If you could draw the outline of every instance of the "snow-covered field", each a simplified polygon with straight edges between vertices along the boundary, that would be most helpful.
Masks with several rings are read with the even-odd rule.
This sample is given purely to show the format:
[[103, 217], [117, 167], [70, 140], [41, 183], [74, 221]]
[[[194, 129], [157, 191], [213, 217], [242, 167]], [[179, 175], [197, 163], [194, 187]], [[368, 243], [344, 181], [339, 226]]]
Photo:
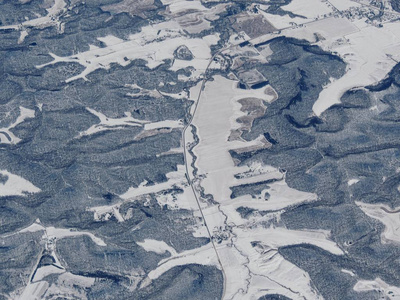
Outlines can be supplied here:
[[[162, 22], [150, 22], [138, 32], [123, 39], [110, 34], [95, 38], [106, 46], [87, 45], [89, 50], [62, 57], [50, 52], [52, 60], [35, 67], [40, 70], [55, 68], [62, 63], [77, 63], [85, 68], [82, 72], [65, 80], [65, 84], [77, 84], [76, 80], [89, 81], [94, 71], [101, 69], [112, 70], [115, 65], [126, 67], [138, 59], [145, 60], [145, 66], [152, 70], [167, 63], [169, 71], [175, 72], [184, 69], [187, 75], [179, 74], [178, 80], [190, 85], [181, 92], [167, 92], [152, 88], [143, 88], [134, 83], [124, 85], [124, 95], [130, 101], [141, 97], [192, 102], [188, 118], [175, 120], [169, 117], [156, 121], [135, 118], [128, 110], [120, 117], [110, 117], [100, 111], [84, 106], [87, 111], [98, 119], [97, 124], [89, 125], [75, 137], [74, 142], [94, 138], [102, 132], [136, 127], [140, 133], [132, 137], [133, 142], [143, 143], [147, 137], [168, 132], [182, 132], [183, 140], [155, 157], [177, 154], [185, 155], [183, 161], [176, 165], [176, 170], [165, 174], [166, 181], [153, 183], [143, 180], [138, 186], [130, 183], [114, 200], [83, 209], [92, 215], [96, 227], [116, 218], [119, 227], [125, 225], [133, 216], [133, 208], [124, 212], [121, 208], [124, 204], [137, 201], [148, 207], [151, 197], [165, 210], [185, 210], [193, 213], [193, 236], [211, 239], [200, 247], [182, 251], [168, 239], [143, 238], [131, 242], [149, 255], [164, 255], [156, 267], [147, 274], [141, 274], [129, 288], [145, 288], [174, 267], [194, 264], [217, 267], [224, 275], [223, 299], [258, 299], [267, 293], [283, 295], [291, 299], [324, 299], [312, 281], [310, 274], [285, 258], [279, 248], [295, 245], [313, 245], [333, 257], [342, 257], [348, 254], [329, 230], [286, 227], [281, 219], [282, 214], [293, 207], [318, 203], [319, 195], [294, 189], [287, 184], [286, 171], [256, 160], [242, 166], [230, 152], [247, 153], [272, 148], [272, 143], [262, 134], [248, 142], [240, 135], [245, 131], [250, 131], [255, 119], [263, 115], [279, 96], [271, 84], [257, 89], [238, 89], [239, 80], [252, 84], [266, 80], [260, 71], [246, 70], [234, 74], [247, 61], [243, 57], [265, 63], [273, 52], [268, 46], [259, 51], [254, 44], [282, 36], [304, 39], [330, 53], [338, 55], [347, 65], [346, 73], [340, 79], [333, 79], [324, 87], [313, 107], [313, 113], [318, 117], [331, 106], [338, 103], [345, 91], [364, 87], [382, 80], [400, 59], [400, 29], [398, 21], [385, 22], [379, 26], [364, 16], [350, 18], [343, 13], [366, 5], [348, 0], [294, 0], [281, 8], [295, 15], [267, 13], [268, 5], [257, 4], [257, 11], [246, 12], [246, 16], [255, 13], [278, 30], [252, 39], [243, 31], [239, 30], [226, 39], [227, 43], [217, 54], [211, 50], [221, 40], [221, 34], [207, 31], [228, 5], [223, 1], [215, 5], [204, 6], [201, 1], [161, 0], [165, 8]], [[85, 230], [45, 226], [38, 220], [28, 227], [8, 235], [40, 233], [42, 246], [55, 258], [56, 263], [38, 268], [32, 273], [24, 290], [18, 291], [18, 299], [42, 299], [44, 293], [56, 292], [57, 287], [46, 281], [48, 275], [57, 275], [66, 294], [75, 282], [88, 289], [95, 283], [95, 278], [70, 274], [55, 254], [56, 240], [80, 236], [88, 237], [98, 248], [105, 249], [111, 244], [108, 240]], [[358, 201], [357, 205], [365, 215], [382, 223], [385, 229], [381, 236], [382, 243], [391, 246], [400, 243], [400, 208], [393, 209], [383, 204], [368, 204]], [[4, 30], [18, 30], [20, 35], [18, 43], [22, 44], [29, 35], [30, 28], [43, 28], [54, 26], [62, 33], [64, 25], [58, 17], [67, 10], [64, 0], [56, 0], [47, 10], [47, 15], [12, 25], [0, 26]], [[0, 197], [25, 196], [43, 191], [25, 178], [5, 170], [0, 170]], [[377, 291], [389, 298], [400, 299], [400, 289], [378, 278], [365, 280], [343, 266], [340, 274], [354, 278], [354, 292]], [[12, 132], [14, 128], [25, 121], [36, 117], [34, 110], [19, 106], [20, 114], [11, 124], [0, 129], [0, 146], [19, 147], [23, 141]], [[179, 46], [185, 46], [194, 58], [178, 59], [176, 52]], [[362, 178], [347, 178], [346, 184], [353, 189]], [[257, 192], [249, 193], [243, 185], [263, 185]], [[231, 64], [232, 72], [221, 76], [224, 67]], [[167, 80], [158, 87], [177, 84]], [[247, 191], [239, 195], [232, 192], [236, 189]], [[120, 4], [118, 9], [131, 3], [127, 0]], [[84, 294], [73, 297], [85, 299]], [[238, 44], [249, 40], [249, 45]], [[153, 5], [148, 1], [142, 5]]]
[[[313, 108], [315, 114], [319, 115], [333, 104], [340, 103], [340, 99], [344, 92], [348, 90], [373, 84], [383, 79], [399, 60], [400, 42], [400, 29], [397, 22], [387, 22], [381, 27], [375, 26], [368, 23], [368, 19], [364, 17], [349, 19], [336, 13], [336, 9], [342, 11], [362, 7], [358, 2], [344, 0], [326, 1], [316, 1], [296, 0], [281, 8], [307, 18], [272, 15], [261, 11], [265, 18], [269, 21], [278, 29], [283, 29], [279, 32], [257, 38], [256, 42], [270, 39], [279, 36], [285, 36], [305, 39], [321, 47], [325, 50], [339, 55], [347, 64], [347, 73], [339, 79], [331, 81], [321, 93]], [[316, 34], [320, 35], [320, 40], [316, 41]]]
[[[235, 209], [239, 207], [245, 207], [278, 211], [295, 204], [316, 200], [316, 196], [291, 189], [285, 184], [283, 174], [271, 167], [259, 165], [237, 167], [229, 153], [230, 149], [252, 147], [257, 141], [246, 142], [242, 141], [228, 141], [232, 129], [237, 129], [236, 119], [242, 115], [237, 100], [255, 96], [267, 102], [273, 100], [273, 96], [265, 94], [263, 90], [247, 91], [236, 88], [237, 82], [226, 79], [220, 76], [215, 76], [213, 81], [207, 83], [201, 95], [194, 119], [192, 124], [197, 128], [199, 144], [192, 149], [197, 159], [195, 163], [201, 179], [200, 184], [206, 194], [211, 194], [219, 206], [212, 206], [202, 209], [208, 228], [217, 232], [221, 230], [222, 242], [214, 249], [210, 246], [198, 250], [194, 256], [192, 249], [188, 254], [183, 253], [167, 259], [168, 263], [163, 263], [152, 275], [152, 279], [176, 265], [191, 263], [208, 264], [212, 263], [224, 270], [225, 278], [224, 299], [257, 299], [256, 295], [261, 296], [263, 289], [267, 286], [283, 295], [296, 299], [308, 298], [319, 299], [318, 292], [312, 288], [308, 274], [285, 260], [276, 251], [280, 246], [306, 243], [313, 244], [337, 255], [342, 255], [343, 251], [333, 242], [329, 240], [329, 232], [319, 231], [293, 231], [273, 226], [266, 228], [256, 224], [267, 218], [242, 219]], [[234, 199], [230, 198], [232, 186], [265, 181], [274, 178], [280, 180], [270, 186], [271, 199], [267, 201], [253, 199], [248, 195]], [[210, 261], [210, 253], [217, 251], [219, 261]], [[251, 245], [256, 241], [259, 245], [259, 251]], [[226, 228], [231, 226], [231, 231], [227, 233]], [[278, 214], [272, 213], [270, 217], [274, 218]], [[236, 178], [235, 174], [246, 174]]]
[[80, 74], [66, 79], [66, 83], [79, 79], [87, 80], [88, 75], [98, 69], [109, 69], [112, 64], [118, 64], [122, 66], [126, 66], [136, 59], [142, 59], [146, 60], [148, 67], [153, 69], [162, 64], [167, 59], [174, 59], [174, 52], [179, 45], [186, 45], [193, 54], [194, 59], [189, 61], [176, 59], [171, 70], [176, 70], [187, 67], [193, 67], [194, 71], [192, 75], [195, 78], [200, 76], [204, 72], [208, 65], [211, 55], [209, 47], [218, 42], [218, 35], [209, 35], [202, 38], [190, 39], [182, 35], [181, 28], [179, 24], [174, 21], [168, 21], [170, 22], [144, 27], [141, 32], [130, 36], [128, 40], [123, 40], [114, 36], [109, 35], [97, 39], [105, 43], [106, 47], [100, 48], [90, 44], [90, 50], [66, 57], [60, 57], [52, 53], [48, 53], [53, 57], [53, 61], [37, 66], [39, 69], [59, 63], [64, 62], [76, 62], [82, 65], [86, 69]]
[[[336, 42], [328, 39], [319, 44], [326, 50], [337, 52], [340, 56], [347, 64], [347, 73], [339, 79], [333, 81], [323, 90], [314, 106], [314, 112], [318, 115], [335, 103], [340, 103], [340, 98], [344, 92], [351, 89], [373, 84], [383, 79], [390, 70], [395, 66], [400, 48], [400, 30], [396, 24], [385, 24], [384, 28], [379, 28], [371, 26], [366, 26], [363, 21], [352, 22], [358, 29], [356, 32], [343, 35], [343, 41]], [[344, 19], [344, 22], [349, 22]]]
[[16, 144], [20, 142], [21, 140], [10, 131], [12, 129], [18, 125], [22, 123], [27, 119], [34, 118], [35, 116], [35, 111], [30, 109], [25, 108], [21, 106], [22, 107], [19, 107], [20, 111], [20, 114], [16, 120], [6, 128], [0, 128], [0, 145], [3, 144]]
[[365, 214], [374, 219], [378, 220], [385, 225], [385, 229], [381, 237], [383, 243], [393, 242], [400, 243], [400, 207], [393, 210], [388, 206], [383, 204], [368, 204], [360, 202], [355, 203], [362, 209]]
[[353, 289], [358, 292], [367, 291], [377, 291], [386, 299], [400, 299], [400, 288], [395, 286], [392, 286], [388, 284], [381, 279], [379, 278], [374, 279], [376, 280], [361, 280], [357, 282]]
[[[26, 300], [36, 300], [43, 299], [44, 294], [58, 293], [62, 292], [72, 294], [76, 293], [73, 287], [78, 284], [87, 288], [93, 285], [96, 279], [94, 278], [76, 275], [67, 271], [62, 265], [56, 254], [55, 249], [57, 240], [70, 237], [81, 236], [88, 236], [93, 242], [102, 247], [106, 246], [103, 240], [90, 233], [63, 228], [47, 227], [41, 224], [40, 220], [36, 220], [33, 224], [13, 234], [23, 234], [35, 232], [43, 232], [42, 241], [48, 254], [52, 256], [55, 261], [54, 264], [37, 267], [32, 273], [25, 288], [20, 291], [19, 295], [15, 295], [15, 299]], [[59, 275], [57, 282], [57, 285], [48, 283], [45, 278], [52, 275]], [[78, 296], [83, 299], [87, 299], [83, 293]]]
[[40, 189], [27, 180], [19, 176], [4, 170], [0, 170], [0, 179], [4, 178], [5, 183], [0, 180], [0, 196], [14, 196], [12, 195], [21, 196], [26, 196], [32, 193], [37, 193], [41, 191]]

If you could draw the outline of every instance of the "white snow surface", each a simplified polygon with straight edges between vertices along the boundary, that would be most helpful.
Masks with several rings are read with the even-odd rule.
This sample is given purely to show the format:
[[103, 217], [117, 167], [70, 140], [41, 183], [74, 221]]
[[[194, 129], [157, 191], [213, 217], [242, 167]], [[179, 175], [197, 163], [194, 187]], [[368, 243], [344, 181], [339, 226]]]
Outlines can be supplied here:
[[5, 170], [0, 170], [0, 175], [8, 178], [5, 183], [0, 181], [0, 196], [26, 196], [32, 193], [37, 193], [41, 191], [40, 189], [27, 180], [17, 175], [11, 173]]
[[64, 228], [58, 228], [51, 226], [46, 227], [40, 223], [40, 220], [38, 220], [26, 228], [19, 231], [19, 233], [31, 232], [44, 231], [43, 238], [47, 240], [52, 239], [60, 239], [69, 237], [80, 236], [84, 235], [89, 237], [95, 243], [100, 246], [106, 246], [106, 243], [100, 238], [89, 232], [85, 231], [80, 231], [72, 229]]
[[46, 227], [45, 229], [47, 238], [51, 238], [54, 237], [58, 239], [62, 239], [62, 238], [79, 236], [84, 235], [90, 237], [93, 242], [100, 246], [106, 246], [106, 244], [102, 239], [97, 237], [93, 234], [89, 232], [83, 231], [77, 231], [70, 229], [60, 228], [50, 227]]
[[[289, 206], [317, 199], [316, 195], [297, 191], [289, 188], [284, 181], [284, 174], [275, 168], [256, 163], [249, 166], [237, 167], [229, 154], [229, 150], [246, 147], [263, 146], [260, 140], [247, 142], [238, 140], [228, 141], [232, 129], [238, 128], [237, 118], [243, 115], [237, 101], [249, 97], [262, 99], [267, 102], [273, 101], [273, 97], [264, 94], [262, 89], [257, 91], [248, 91], [236, 89], [237, 82], [216, 75], [213, 81], [207, 83], [201, 95], [193, 122], [197, 130], [199, 144], [192, 149], [197, 158], [195, 165], [198, 169], [199, 177], [194, 184], [196, 188], [201, 186], [206, 194], [211, 194], [219, 206], [199, 202], [208, 228], [216, 234], [229, 223], [232, 227], [233, 239], [227, 237], [215, 246], [211, 243], [199, 248], [178, 253], [160, 262], [158, 267], [150, 273], [142, 285], [144, 287], [167, 271], [176, 266], [194, 263], [215, 266], [222, 269], [224, 274], [224, 299], [257, 299], [265, 294], [266, 285], [272, 291], [294, 299], [323, 299], [314, 288], [308, 274], [283, 258], [277, 251], [279, 247], [304, 243], [311, 244], [337, 255], [344, 255], [343, 251], [330, 239], [330, 232], [321, 230], [291, 230], [277, 226], [266, 227], [260, 224], [263, 218], [242, 219], [236, 210], [240, 206], [266, 210], [283, 210]], [[249, 195], [231, 199], [230, 187], [241, 184], [261, 182], [273, 178], [278, 180], [267, 190], [271, 194], [270, 200], [252, 199]], [[199, 227], [195, 234], [197, 236], [207, 236], [206, 227]], [[160, 244], [155, 245], [147, 244], [148, 249], [164, 251]], [[272, 218], [279, 216], [278, 212], [270, 214]], [[191, 92], [191, 99], [196, 100], [195, 94]], [[187, 134], [188, 142], [191, 134]], [[193, 92], [201, 90], [194, 88]], [[189, 160], [191, 155], [187, 153]]]
[[63, 0], [54, 0], [51, 7], [47, 9], [47, 14], [44, 16], [40, 16], [31, 20], [27, 20], [19, 24], [8, 25], [0, 26], [0, 30], [12, 29], [25, 31], [27, 33], [24, 28], [36, 27], [41, 28], [45, 28], [51, 26], [57, 26], [59, 30], [62, 26], [61, 22], [58, 20], [58, 16], [63, 12], [66, 11], [66, 2]]
[[17, 125], [22, 123], [27, 119], [34, 118], [35, 116], [35, 111], [30, 109], [25, 108], [21, 106], [19, 108], [20, 110], [20, 114], [13, 124], [11, 124], [7, 127], [0, 128], [0, 144], [18, 144], [21, 140], [13, 134], [10, 130], [17, 126]]
[[[307, 18], [273, 15], [260, 10], [261, 14], [278, 29], [282, 31], [278, 33], [272, 33], [258, 38], [253, 41], [259, 42], [279, 36], [293, 37], [306, 40], [321, 47], [325, 50], [339, 55], [347, 65], [346, 73], [339, 79], [332, 78], [330, 83], [325, 86], [313, 108], [315, 115], [319, 116], [329, 107], [340, 102], [341, 96], [348, 90], [373, 84], [383, 79], [399, 60], [400, 56], [400, 28], [397, 22], [386, 22], [380, 27], [369, 24], [366, 17], [348, 19], [344, 16], [340, 16], [337, 12], [361, 7], [361, 1], [337, 0], [329, 1], [309, 0], [295, 0], [282, 8]], [[316, 41], [316, 33], [323, 39]], [[266, 6], [260, 5], [265, 10]]]
[[388, 206], [383, 204], [368, 204], [360, 202], [356, 202], [356, 203], [364, 213], [370, 217], [378, 220], [385, 225], [385, 229], [381, 236], [382, 243], [390, 243], [388, 242], [400, 243], [400, 207], [398, 207], [393, 210]]
[[177, 254], [176, 250], [163, 241], [154, 240], [150, 239], [146, 239], [142, 242], [135, 242], [145, 250], [149, 252], [154, 252], [158, 254], [165, 254], [163, 253], [168, 252], [172, 255], [177, 255]]
[[333, 12], [332, 8], [329, 7], [327, 1], [315, 0], [292, 0], [289, 4], [282, 7], [282, 9], [286, 10], [305, 17], [310, 20], [322, 17]]
[[371, 26], [365, 26], [363, 22], [354, 22], [353, 24], [358, 27], [358, 31], [344, 35], [345, 41], [338, 43], [334, 43], [330, 40], [322, 41], [320, 44], [324, 49], [337, 52], [347, 64], [347, 71], [345, 75], [337, 80], [333, 80], [323, 90], [313, 108], [316, 115], [320, 115], [325, 110], [335, 103], [340, 103], [340, 97], [348, 90], [373, 84], [383, 79], [396, 63], [393, 59], [398, 57], [400, 48], [400, 28], [394, 24], [385, 24], [384, 28], [379, 28]]
[[206, 68], [211, 57], [210, 46], [217, 43], [219, 38], [215, 35], [209, 35], [202, 38], [188, 38], [182, 35], [180, 25], [173, 21], [152, 25], [142, 28], [141, 32], [130, 36], [127, 40], [122, 40], [113, 36], [108, 36], [97, 38], [107, 45], [103, 48], [91, 47], [91, 50], [66, 57], [60, 57], [52, 53], [48, 53], [53, 57], [53, 61], [37, 66], [38, 69], [61, 62], [77, 62], [86, 68], [82, 73], [67, 79], [66, 82], [70, 82], [79, 79], [88, 80], [87, 76], [94, 71], [98, 69], [109, 69], [114, 62], [122, 66], [126, 66], [136, 59], [142, 59], [147, 61], [147, 66], [152, 69], [162, 64], [164, 59], [174, 59], [173, 53], [179, 45], [186, 45], [193, 54], [194, 59], [190, 61], [176, 60], [171, 70], [176, 70], [191, 66], [195, 70], [192, 75], [196, 77], [201, 75]]
[[[121, 205], [126, 202], [136, 201], [150, 194], [155, 194], [158, 202], [160, 206], [166, 205], [171, 209], [178, 209], [197, 210], [198, 208], [197, 203], [192, 190], [187, 181], [185, 174], [185, 168], [182, 164], [177, 166], [177, 171], [171, 172], [166, 174], [167, 180], [166, 182], [157, 183], [149, 186], [147, 181], [142, 182], [138, 187], [131, 187], [124, 193], [119, 196], [123, 201], [111, 205], [105, 206], [90, 207], [87, 210], [94, 212], [94, 219], [98, 221], [107, 220], [113, 215], [117, 218], [119, 222], [123, 222], [129, 215], [122, 216], [119, 211]], [[183, 193], [166, 193], [162, 192], [175, 187], [177, 187], [183, 190]]]
[[360, 280], [354, 285], [353, 289], [358, 292], [369, 291], [377, 291], [384, 295], [385, 299], [392, 299], [399, 300], [400, 298], [400, 288], [395, 286], [392, 286], [388, 284], [381, 279], [379, 278], [374, 279], [376, 280]]
[[[279, 247], [308, 243], [338, 256], [345, 253], [330, 237], [330, 232], [325, 230], [290, 230], [280, 224], [280, 216], [288, 207], [317, 200], [317, 195], [292, 189], [285, 183], [285, 173], [275, 168], [255, 162], [247, 166], [238, 167], [228, 151], [235, 150], [269, 147], [268, 142], [261, 136], [251, 142], [240, 139], [228, 141], [232, 131], [242, 128], [237, 118], [245, 115], [238, 101], [245, 98], [257, 98], [268, 104], [277, 98], [260, 90], [243, 90], [237, 88], [237, 82], [217, 75], [201, 91], [202, 81], [192, 88], [189, 93], [169, 94], [155, 90], [140, 89], [139, 93], [127, 93], [132, 97], [143, 95], [194, 100], [191, 115], [197, 106], [192, 125], [196, 127], [200, 143], [192, 149], [197, 158], [195, 163], [199, 176], [193, 177], [194, 168], [189, 163], [195, 161], [186, 148], [179, 147], [161, 154], [165, 155], [186, 151], [188, 175], [185, 166], [177, 165], [177, 171], [166, 174], [168, 181], [150, 185], [145, 181], [137, 187], [132, 187], [119, 196], [123, 201], [107, 206], [86, 208], [93, 212], [95, 221], [107, 221], [113, 214], [120, 223], [132, 217], [132, 210], [122, 214], [120, 207], [124, 202], [143, 200], [150, 194], [154, 194], [160, 206], [167, 205], [169, 209], [187, 209], [193, 211], [195, 217], [202, 218], [214, 236], [226, 234], [219, 243], [209, 243], [201, 247], [179, 253], [163, 240], [145, 239], [136, 243], [146, 251], [160, 254], [169, 253], [170, 257], [163, 259], [141, 284], [143, 288], [175, 266], [190, 264], [212, 265], [222, 270], [224, 275], [224, 299], [257, 299], [267, 292], [280, 294], [293, 299], [323, 299], [312, 283], [309, 274], [283, 258], [278, 251]], [[261, 11], [259, 12], [281, 32], [258, 37], [255, 41], [263, 41], [282, 35], [306, 39], [328, 51], [337, 53], [347, 64], [346, 74], [338, 79], [333, 78], [324, 88], [312, 109], [318, 117], [328, 108], [339, 101], [345, 91], [374, 83], [382, 79], [400, 58], [400, 29], [397, 23], [387, 23], [380, 28], [365, 24], [366, 19], [356, 20], [330, 16], [337, 10], [346, 10], [362, 4], [346, 0], [294, 0], [282, 8], [305, 18], [273, 15]], [[172, 71], [193, 66], [193, 73], [188, 77], [180, 75], [179, 80], [201, 79], [211, 60], [210, 46], [218, 43], [219, 35], [208, 35], [202, 38], [188, 38], [183, 31], [197, 33], [208, 28], [210, 23], [226, 5], [222, 4], [209, 9], [204, 7], [200, 1], [162, 0], [163, 4], [168, 6], [169, 21], [144, 27], [141, 32], [124, 39], [109, 35], [97, 38], [107, 46], [102, 49], [90, 44], [90, 50], [62, 58], [52, 53], [53, 61], [37, 66], [41, 68], [61, 62], [77, 62], [86, 68], [82, 73], [65, 81], [69, 82], [80, 79], [89, 80], [89, 74], [98, 69], [109, 69], [113, 63], [125, 66], [135, 59], [145, 59], [149, 68], [156, 68], [166, 59], [173, 59]], [[131, 126], [142, 128], [142, 133], [163, 128], [183, 128], [182, 120], [166, 120], [158, 122], [135, 119], [128, 111], [122, 118], [111, 118], [88, 107], [88, 111], [99, 118], [99, 123], [80, 133], [80, 137], [108, 130], [119, 130]], [[400, 208], [392, 209], [386, 205], [355, 202], [365, 214], [382, 222], [386, 226], [382, 236], [382, 243], [400, 243]], [[56, 0], [46, 16], [8, 27], [20, 31], [20, 44], [27, 37], [28, 27], [57, 25], [60, 29], [62, 24], [54, 16], [65, 10], [65, 1]], [[64, 276], [76, 276], [52, 266], [40, 268], [19, 299], [40, 299], [49, 286], [42, 278], [52, 273], [60, 273]], [[49, 240], [82, 235], [86, 235], [99, 246], [106, 246], [105, 242], [91, 233], [62, 228], [46, 227], [37, 222], [19, 232], [44, 231], [44, 238]], [[5, 171], [0, 173], [9, 177], [4, 184], [0, 183], [0, 195], [24, 195], [41, 191], [23, 178]], [[400, 289], [377, 278], [373, 280], [358, 280], [354, 287], [356, 292], [378, 290], [392, 299], [400, 299]], [[35, 111], [20, 107], [20, 117], [7, 128], [0, 128], [0, 143], [16, 144], [21, 141], [10, 130], [26, 119], [35, 117]], [[270, 179], [276, 179], [257, 195], [245, 195], [231, 199], [231, 188], [238, 185], [262, 182]], [[174, 59], [173, 54], [179, 45], [186, 45], [195, 56], [191, 61]], [[263, 216], [256, 213], [245, 219], [236, 211], [240, 207], [270, 212]], [[194, 236], [209, 237], [204, 223], [194, 225]], [[212, 196], [217, 205], [208, 203], [200, 197], [200, 189]], [[250, 38], [245, 35], [230, 37], [231, 45]], [[186, 144], [195, 141], [190, 129], [185, 132]], [[358, 279], [351, 270], [341, 269], [343, 273]], [[177, 186], [183, 193], [164, 192]], [[350, 178], [347, 186], [355, 185], [360, 179]], [[272, 220], [277, 221], [266, 228], [265, 223]], [[88, 287], [95, 282], [90, 277], [87, 281]], [[214, 63], [210, 66], [220, 68], [220, 64]], [[190, 10], [190, 15], [178, 16]], [[266, 48], [262, 55], [271, 54]], [[195, 195], [187, 180], [193, 184]], [[315, 33], [322, 38], [317, 42]], [[133, 84], [132, 89], [139, 88]], [[197, 204], [196, 194], [200, 200]]]

